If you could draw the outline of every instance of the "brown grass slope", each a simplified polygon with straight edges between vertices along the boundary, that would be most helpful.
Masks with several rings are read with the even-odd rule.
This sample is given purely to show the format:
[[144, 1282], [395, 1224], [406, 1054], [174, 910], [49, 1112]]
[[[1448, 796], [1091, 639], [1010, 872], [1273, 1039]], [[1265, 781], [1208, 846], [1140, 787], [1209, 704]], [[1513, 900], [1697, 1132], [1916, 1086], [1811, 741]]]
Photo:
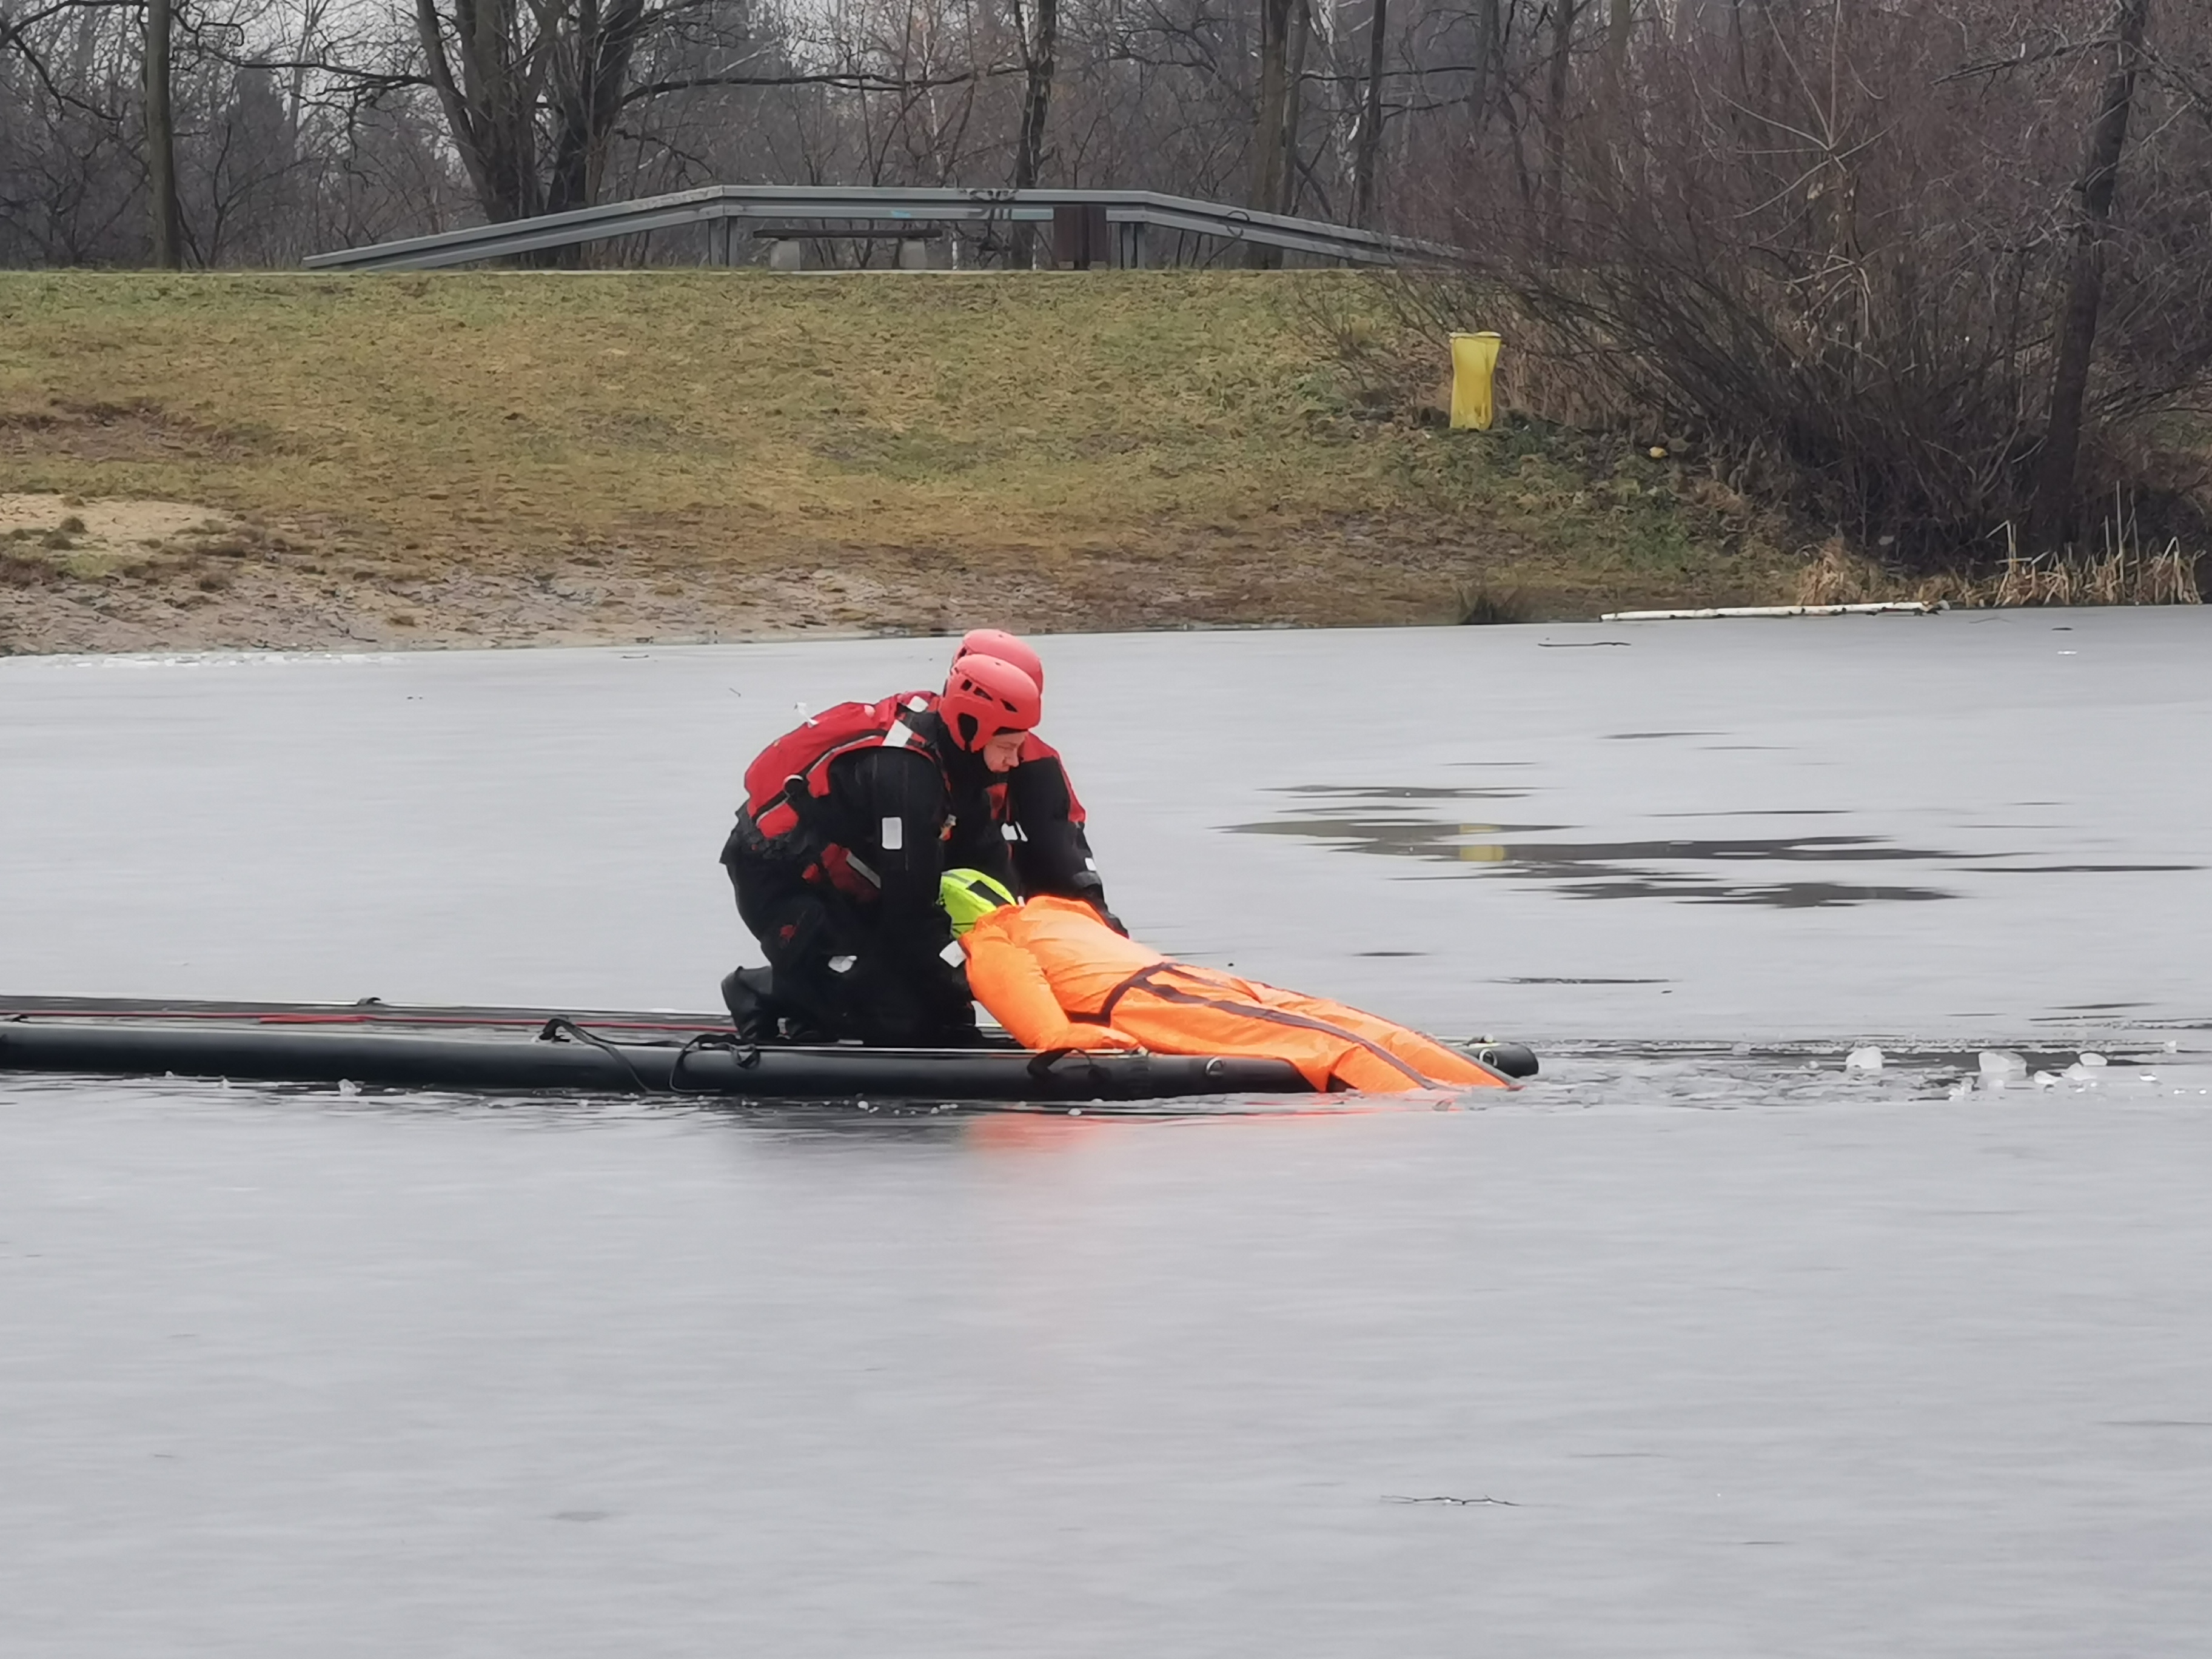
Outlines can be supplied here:
[[[1598, 466], [1532, 428], [1475, 435], [1361, 398], [1335, 367], [1314, 301], [1338, 318], [1361, 304], [1360, 276], [1328, 273], [784, 276], [707, 273], [385, 276], [0, 274], [0, 494], [16, 504], [0, 532], [0, 641], [17, 649], [701, 638], [803, 630], [942, 629], [988, 619], [1034, 629], [1449, 621], [1477, 594], [1512, 595], [1532, 614], [1585, 615], [1615, 604], [1763, 602], [1790, 592], [1796, 572], [1745, 546], [1672, 466], [1633, 455]], [[96, 528], [129, 501], [173, 503], [191, 528], [132, 538], [56, 530], [68, 518]]]

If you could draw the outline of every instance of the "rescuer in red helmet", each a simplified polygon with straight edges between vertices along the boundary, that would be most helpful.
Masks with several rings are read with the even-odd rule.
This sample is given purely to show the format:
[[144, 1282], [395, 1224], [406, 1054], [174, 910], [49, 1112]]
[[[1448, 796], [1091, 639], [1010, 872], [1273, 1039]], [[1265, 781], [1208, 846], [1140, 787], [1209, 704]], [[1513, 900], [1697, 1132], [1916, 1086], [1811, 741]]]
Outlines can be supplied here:
[[[999, 776], [989, 789], [994, 814], [1007, 842], [1019, 890], [1024, 896], [1058, 896], [1087, 902], [1119, 932], [1121, 925], [1108, 908], [1103, 884], [1086, 833], [1087, 816], [1057, 750], [1032, 732], [1024, 736], [1015, 765]], [[1042, 661], [1027, 643], [1000, 629], [981, 629], [967, 633], [955, 651], [954, 665], [974, 655], [991, 656], [1021, 669], [1042, 693], [1045, 683]]]
[[742, 917], [767, 954], [769, 968], [733, 972], [722, 988], [741, 1035], [757, 1039], [780, 1035], [917, 1047], [975, 1041], [975, 1014], [961, 969], [943, 959], [951, 939], [938, 895], [947, 861], [1012, 878], [1008, 843], [993, 814], [990, 787], [1018, 763], [1024, 740], [1041, 717], [1041, 692], [1031, 676], [1005, 659], [972, 653], [957, 660], [940, 695], [913, 693], [828, 708], [769, 745], [745, 771], [745, 799], [722, 854]]

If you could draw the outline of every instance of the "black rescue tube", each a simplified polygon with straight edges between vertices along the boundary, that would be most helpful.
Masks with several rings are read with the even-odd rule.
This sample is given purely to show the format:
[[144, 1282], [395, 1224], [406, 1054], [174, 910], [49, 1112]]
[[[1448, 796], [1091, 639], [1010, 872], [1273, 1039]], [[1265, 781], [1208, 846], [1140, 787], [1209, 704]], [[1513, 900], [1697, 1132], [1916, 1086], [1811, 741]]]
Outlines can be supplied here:
[[1231, 1093], [1308, 1093], [1297, 1071], [1285, 1061], [1246, 1058], [1073, 1054], [1047, 1057], [1012, 1049], [912, 1050], [739, 1045], [726, 1038], [690, 1043], [482, 1038], [259, 1026], [134, 1024], [0, 1019], [0, 1069], [144, 1075], [490, 1091], [539, 1090], [688, 1093], [762, 1100], [890, 1098], [1001, 1102], [1146, 1099]]
[[1484, 1040], [1460, 1045], [1462, 1051], [1479, 1062], [1510, 1079], [1518, 1080], [1537, 1076], [1540, 1067], [1539, 1058], [1528, 1045], [1516, 1042]]

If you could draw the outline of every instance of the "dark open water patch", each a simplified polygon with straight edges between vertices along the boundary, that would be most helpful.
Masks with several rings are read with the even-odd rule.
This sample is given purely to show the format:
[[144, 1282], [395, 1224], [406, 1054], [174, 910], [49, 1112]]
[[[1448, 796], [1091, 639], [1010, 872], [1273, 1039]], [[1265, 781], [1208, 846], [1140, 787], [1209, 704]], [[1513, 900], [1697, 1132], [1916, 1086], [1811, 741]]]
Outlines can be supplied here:
[[2188, 864], [2106, 863], [2094, 864], [2010, 865], [1968, 865], [1959, 867], [1974, 873], [2038, 874], [2178, 873], [2200, 871], [2205, 866]]
[[1577, 977], [1559, 976], [1512, 976], [1494, 980], [1495, 983], [1524, 985], [1565, 985], [1593, 986], [1641, 985], [1671, 983], [1669, 980], [1652, 978]]
[[1524, 789], [1437, 787], [1359, 787], [1305, 785], [1287, 787], [1275, 793], [1300, 796], [1378, 801], [1419, 801], [1470, 799], [1520, 799], [1530, 793]]
[[[1757, 866], [1905, 865], [1978, 874], [2057, 875], [2190, 872], [2203, 866], [2160, 863], [2017, 864], [2028, 854], [1906, 846], [1878, 836], [1838, 835], [1716, 838], [1688, 837], [1596, 842], [1540, 840], [1577, 826], [1543, 823], [1467, 823], [1428, 817], [1417, 810], [1421, 803], [1520, 797], [1525, 791], [1308, 785], [1278, 791], [1327, 802], [1293, 809], [1287, 817], [1225, 826], [1231, 833], [1292, 836], [1326, 843], [1335, 850], [1454, 866], [1454, 876], [1492, 873], [1550, 883], [1562, 896], [1582, 899], [1659, 898], [1693, 903], [1750, 905], [1781, 909], [1826, 908], [1868, 903], [1933, 902], [1960, 896], [1948, 889], [1924, 884], [1764, 873]], [[1675, 813], [1668, 817], [1785, 817], [1839, 816], [1841, 809], [1784, 809], [1768, 812]], [[1688, 733], [1623, 733], [1622, 738], [1694, 735]]]
[[1527, 839], [1573, 828], [1556, 823], [1479, 823], [1443, 821], [1407, 814], [1340, 815], [1333, 806], [1287, 817], [1227, 826], [1231, 833], [1294, 836], [1327, 842], [1338, 850], [1461, 866], [1458, 874], [1490, 871], [1553, 884], [1562, 896], [1593, 899], [1657, 897], [1695, 902], [1762, 905], [1779, 908], [1821, 908], [1880, 901], [1928, 901], [1956, 896], [1947, 890], [1902, 884], [1817, 879], [1747, 879], [1698, 870], [1696, 866], [1796, 863], [1931, 863], [1967, 855], [1898, 846], [1874, 836], [1794, 836], [1717, 840], [1690, 838], [1589, 843]]
[[1650, 815], [1658, 819], [1695, 818], [1758, 818], [1761, 819], [1846, 816], [1846, 808], [1800, 808], [1796, 809], [1778, 809], [1756, 811], [1693, 811], [1661, 812]]

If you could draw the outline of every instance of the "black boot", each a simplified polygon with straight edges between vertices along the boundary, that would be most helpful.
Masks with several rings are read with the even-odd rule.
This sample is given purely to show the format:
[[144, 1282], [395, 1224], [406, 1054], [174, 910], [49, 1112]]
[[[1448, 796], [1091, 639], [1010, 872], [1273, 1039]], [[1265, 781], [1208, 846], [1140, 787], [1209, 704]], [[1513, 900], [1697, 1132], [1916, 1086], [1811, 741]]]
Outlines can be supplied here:
[[736, 969], [721, 981], [721, 993], [738, 1037], [748, 1042], [774, 1042], [781, 1038], [781, 1011], [774, 1002], [772, 970], [763, 967]]

